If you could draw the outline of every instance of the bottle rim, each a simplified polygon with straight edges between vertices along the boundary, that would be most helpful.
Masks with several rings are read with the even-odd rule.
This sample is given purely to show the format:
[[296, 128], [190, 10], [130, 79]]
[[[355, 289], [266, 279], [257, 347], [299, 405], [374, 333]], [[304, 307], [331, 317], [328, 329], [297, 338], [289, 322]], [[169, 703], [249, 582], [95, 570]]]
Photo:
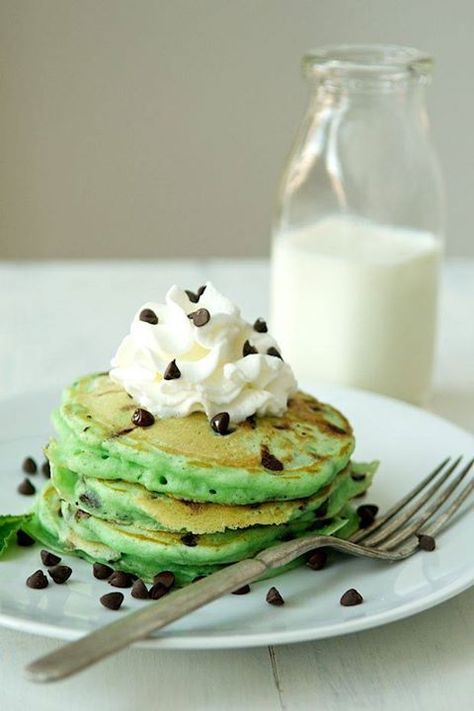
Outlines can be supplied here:
[[382, 80], [397, 81], [411, 79], [422, 81], [430, 79], [433, 63], [432, 57], [428, 53], [412, 47], [392, 44], [339, 44], [322, 46], [306, 53], [303, 59], [303, 67], [305, 75], [310, 78], [344, 80], [344, 78], [362, 80]]

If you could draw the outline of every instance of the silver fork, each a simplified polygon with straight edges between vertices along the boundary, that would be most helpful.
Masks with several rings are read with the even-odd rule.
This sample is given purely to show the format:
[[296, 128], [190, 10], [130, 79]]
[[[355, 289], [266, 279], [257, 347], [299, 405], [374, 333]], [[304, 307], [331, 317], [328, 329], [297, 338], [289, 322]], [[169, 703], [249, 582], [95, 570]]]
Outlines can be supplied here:
[[347, 541], [330, 536], [311, 535], [271, 547], [260, 552], [253, 558], [240, 561], [154, 602], [35, 661], [26, 667], [27, 676], [33, 681], [44, 682], [62, 679], [86, 668], [225, 594], [260, 578], [272, 570], [286, 564], [316, 548], [331, 548], [352, 555], [388, 561], [401, 561], [413, 555], [419, 548], [418, 534], [434, 536], [452, 517], [474, 489], [474, 479], [460, 488], [461, 484], [473, 465], [474, 458], [459, 471], [461, 456], [452, 463], [450, 457], [444, 461], [412, 490], [367, 528], [360, 530]]

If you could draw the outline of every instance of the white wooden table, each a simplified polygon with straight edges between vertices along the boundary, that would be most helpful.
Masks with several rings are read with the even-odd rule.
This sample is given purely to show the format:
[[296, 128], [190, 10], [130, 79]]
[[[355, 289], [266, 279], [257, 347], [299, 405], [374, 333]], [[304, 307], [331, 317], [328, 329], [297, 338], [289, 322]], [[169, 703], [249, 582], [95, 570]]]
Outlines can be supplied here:
[[[57, 648], [60, 642], [0, 629], [0, 710], [7, 711], [32, 708], [37, 711], [93, 709], [120, 711], [128, 709], [213, 710], [320, 709], [324, 711], [348, 709], [460, 710], [474, 709], [474, 589], [418, 616], [377, 629], [340, 638], [291, 646], [231, 651], [160, 651], [128, 650], [75, 678], [53, 686], [37, 687], [21, 678], [24, 664], [39, 654]], [[0, 265], [0, 395], [6, 396], [66, 383], [82, 372], [106, 368], [113, 351], [127, 329], [136, 307], [150, 298], [160, 298], [172, 282], [192, 289], [208, 278], [239, 303], [249, 319], [267, 313], [268, 265], [262, 261], [37, 263]], [[474, 262], [455, 260], [446, 265], [444, 276], [440, 345], [435, 388], [431, 409], [474, 431]]]

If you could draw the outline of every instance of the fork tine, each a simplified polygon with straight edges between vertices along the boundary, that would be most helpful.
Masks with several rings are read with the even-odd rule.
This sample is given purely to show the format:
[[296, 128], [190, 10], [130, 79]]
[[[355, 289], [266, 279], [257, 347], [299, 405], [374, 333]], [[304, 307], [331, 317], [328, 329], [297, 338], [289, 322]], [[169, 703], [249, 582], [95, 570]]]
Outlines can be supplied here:
[[454, 462], [448, 468], [440, 477], [436, 477], [433, 483], [428, 489], [424, 491], [422, 496], [408, 502], [398, 515], [394, 516], [375, 532], [368, 535], [364, 539], [364, 545], [377, 545], [389, 538], [397, 531], [401, 529], [406, 523], [413, 519], [413, 516], [422, 509], [425, 504], [433, 498], [455, 470], [461, 459], [461, 456]]
[[[443, 489], [439, 496], [434, 498], [430, 505], [422, 512], [420, 516], [413, 520], [407, 525], [397, 531], [378, 547], [383, 550], [391, 550], [406, 540], [420, 529], [424, 523], [428, 522], [447, 500], [458, 487], [470, 470], [474, 462], [474, 458], [472, 458], [453, 481]], [[467, 485], [468, 491], [470, 485]]]
[[[404, 497], [393, 505], [389, 510], [375, 521], [372, 525], [365, 529], [359, 531], [349, 539], [353, 542], [360, 542], [373, 532], [377, 530], [394, 516], [408, 503], [422, 491], [444, 468], [450, 461], [451, 457], [448, 457], [431, 472]], [[459, 457], [455, 464], [459, 463], [460, 459]]]
[[472, 480], [464, 487], [456, 499], [454, 499], [450, 506], [446, 510], [439, 514], [433, 522], [423, 532], [429, 535], [435, 535], [452, 517], [474, 489], [474, 480]]

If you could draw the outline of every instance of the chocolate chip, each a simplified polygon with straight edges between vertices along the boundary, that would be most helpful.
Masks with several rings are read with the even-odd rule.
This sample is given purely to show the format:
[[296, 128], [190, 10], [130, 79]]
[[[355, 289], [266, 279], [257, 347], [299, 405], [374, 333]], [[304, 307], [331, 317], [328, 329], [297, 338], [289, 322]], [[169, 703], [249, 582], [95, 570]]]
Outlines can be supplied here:
[[33, 495], [37, 492], [34, 486], [28, 478], [26, 478], [18, 485], [17, 490], [20, 494], [27, 496]]
[[245, 357], [252, 354], [256, 354], [258, 353], [257, 348], [251, 345], [249, 341], [250, 340], [246, 340], [243, 346], [243, 350], [242, 351], [243, 357]]
[[360, 528], [366, 528], [372, 524], [375, 520], [376, 516], [378, 512], [378, 506], [370, 504], [363, 504], [357, 508], [357, 514], [359, 515], [360, 523]]
[[366, 476], [366, 474], [364, 473], [357, 473], [353, 471], [352, 473], [351, 471], [351, 476], [352, 480], [357, 482], [365, 480]]
[[319, 518], [323, 518], [326, 516], [328, 508], [328, 502], [326, 499], [315, 511], [315, 517]]
[[160, 583], [169, 589], [171, 589], [175, 582], [175, 575], [170, 571], [161, 571], [155, 575], [153, 580], [154, 584]]
[[206, 308], [201, 308], [189, 315], [193, 322], [196, 327], [201, 327], [205, 325], [209, 322], [211, 317], [209, 312]]
[[271, 587], [267, 593], [266, 598], [267, 603], [276, 606], [283, 606], [285, 601], [279, 592], [275, 587]]
[[246, 418], [246, 422], [250, 425], [251, 429], [255, 429], [257, 425], [256, 419], [256, 415], [252, 415]]
[[48, 587], [48, 580], [43, 571], [38, 570], [28, 577], [26, 581], [27, 586], [33, 589], [42, 589]]
[[198, 303], [199, 299], [199, 295], [189, 290], [185, 290], [185, 292], [187, 295], [191, 303]]
[[211, 428], [218, 434], [225, 435], [229, 433], [229, 429], [230, 419], [229, 413], [225, 412], [221, 412], [212, 417], [210, 421]]
[[118, 610], [122, 604], [124, 599], [124, 595], [119, 592], [112, 592], [104, 595], [100, 597], [100, 603], [108, 609], [114, 610]]
[[283, 359], [279, 351], [274, 347], [271, 347], [267, 349], [267, 355], [279, 358], [279, 359], [283, 360]]
[[159, 320], [155, 312], [152, 309], [146, 308], [140, 312], [139, 316], [139, 320], [154, 325], [158, 324]]
[[341, 596], [340, 601], [341, 606], [353, 606], [361, 604], [363, 602], [363, 598], [361, 594], [356, 590], [352, 588], [348, 590]]
[[22, 470], [26, 473], [31, 474], [35, 474], [37, 471], [37, 465], [35, 460], [31, 457], [26, 457], [23, 462], [22, 465]]
[[176, 360], [174, 358], [167, 366], [163, 376], [164, 380], [170, 380], [177, 379], [181, 377], [181, 372], [176, 364]]
[[62, 584], [66, 582], [72, 574], [72, 570], [69, 566], [63, 565], [56, 565], [53, 567], [49, 568], [48, 573], [53, 580], [57, 584]]
[[190, 532], [187, 533], [181, 537], [181, 542], [182, 540], [183, 544], [189, 547], [193, 547], [197, 546], [198, 540], [196, 535]]
[[251, 590], [249, 585], [247, 584], [233, 591], [232, 590], [232, 594], [237, 595], [244, 595], [249, 593], [250, 591]]
[[261, 464], [267, 469], [274, 471], [283, 471], [284, 467], [283, 463], [270, 453], [266, 446], [262, 446], [261, 451]]
[[79, 500], [87, 505], [92, 508], [100, 508], [101, 504], [99, 497], [95, 493], [91, 491], [87, 491], [79, 496]]
[[431, 551], [435, 550], [436, 546], [435, 540], [432, 536], [425, 534], [417, 534], [418, 541], [420, 549], [427, 551]]
[[16, 533], [17, 544], [22, 547], [29, 547], [35, 544], [35, 540], [31, 536], [21, 529], [19, 529]]
[[201, 285], [197, 290], [196, 295], [197, 293], [198, 299], [198, 300], [205, 291], [206, 289], [206, 285]]
[[141, 427], [148, 427], [153, 425], [155, 421], [153, 414], [146, 410], [142, 408], [137, 408], [132, 415], [132, 421], [136, 426]]
[[41, 559], [43, 563], [46, 567], [50, 567], [55, 566], [60, 563], [61, 559], [60, 557], [44, 549], [42, 549], [40, 553]]
[[101, 580], [105, 580], [109, 578], [115, 571], [109, 566], [98, 562], [93, 563], [93, 574], [95, 578]]
[[309, 552], [308, 557], [306, 561], [306, 565], [313, 570], [321, 570], [326, 566], [327, 562], [327, 552], [323, 549], [316, 549]]
[[169, 592], [169, 590], [166, 586], [159, 582], [154, 584], [150, 590], [149, 595], [152, 600], [158, 600]]
[[132, 586], [131, 592], [131, 596], [137, 599], [149, 599], [149, 592], [143, 581], [141, 579], [137, 579]]
[[41, 470], [43, 474], [46, 478], [50, 478], [51, 476], [51, 471], [50, 464], [48, 460], [47, 460], [41, 465]]
[[256, 332], [263, 333], [267, 333], [268, 331], [267, 322], [263, 319], [259, 318], [254, 322], [253, 327]]
[[124, 588], [128, 588], [132, 586], [133, 582], [131, 575], [125, 572], [121, 571], [114, 571], [108, 579], [109, 584], [115, 587]]

